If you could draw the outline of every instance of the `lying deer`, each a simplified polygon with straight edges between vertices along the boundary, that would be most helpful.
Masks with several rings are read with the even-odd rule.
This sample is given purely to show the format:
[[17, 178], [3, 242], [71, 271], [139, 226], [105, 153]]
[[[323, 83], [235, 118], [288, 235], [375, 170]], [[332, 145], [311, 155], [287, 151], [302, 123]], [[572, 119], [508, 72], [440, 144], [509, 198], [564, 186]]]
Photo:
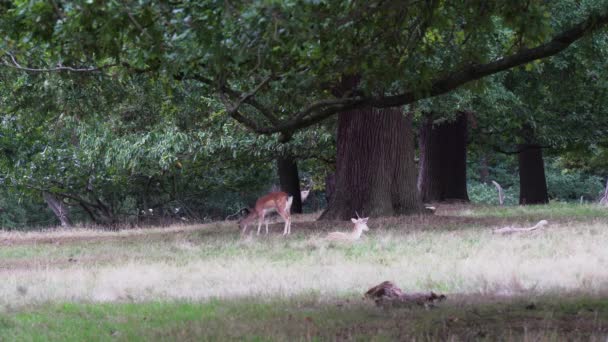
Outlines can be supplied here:
[[255, 206], [247, 217], [246, 217], [238, 223], [242, 230], [242, 234], [245, 234], [248, 225], [252, 223], [257, 219], [258, 223], [257, 235], [260, 234], [262, 223], [265, 222], [266, 234], [268, 234], [268, 221], [264, 221], [265, 215], [268, 213], [275, 211], [282, 217], [285, 222], [283, 235], [287, 235], [290, 234], [291, 228], [291, 223], [290, 210], [293, 199], [293, 197], [284, 192], [272, 192], [259, 198], [256, 202]]
[[341, 232], [332, 232], [328, 234], [327, 239], [329, 241], [353, 241], [358, 240], [361, 236], [363, 231], [369, 231], [369, 227], [367, 226], [368, 218], [362, 218], [358, 217], [357, 219], [353, 218], [351, 220], [354, 224], [353, 230], [349, 233]]

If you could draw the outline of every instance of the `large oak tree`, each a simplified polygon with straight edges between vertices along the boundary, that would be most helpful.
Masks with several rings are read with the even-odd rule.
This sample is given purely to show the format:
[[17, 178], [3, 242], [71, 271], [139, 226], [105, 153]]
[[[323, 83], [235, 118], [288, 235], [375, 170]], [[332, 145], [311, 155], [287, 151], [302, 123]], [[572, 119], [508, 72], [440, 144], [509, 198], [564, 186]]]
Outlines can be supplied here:
[[[3, 65], [29, 72], [104, 73], [121, 77], [145, 73], [154, 77], [201, 83], [224, 104], [225, 113], [258, 134], [291, 134], [339, 113], [337, 183], [335, 201], [324, 218], [345, 218], [360, 209], [377, 216], [415, 212], [421, 208], [413, 193], [407, 195], [408, 200], [388, 193], [384, 183], [391, 184], [400, 191], [415, 192], [410, 177], [402, 177], [401, 166], [414, 171], [413, 156], [408, 150], [397, 153], [407, 159], [397, 161], [392, 148], [411, 140], [407, 120], [397, 108], [427, 98], [447, 93], [472, 81], [539, 59], [555, 55], [608, 22], [608, 4], [604, 1], [468, 1], [464, 2], [418, 1], [377, 1], [364, 2], [322, 1], [301, 2], [193, 1], [166, 2], [130, 1], [123, 2], [37, 1], [9, 1], [2, 4], [0, 32], [5, 38], [1, 45]], [[378, 162], [386, 168], [382, 174], [398, 177], [389, 182], [383, 181], [373, 172], [379, 167], [365, 160], [375, 151], [381, 151]], [[381, 127], [404, 127], [385, 131], [382, 142], [368, 132], [355, 127], [369, 127], [373, 131]], [[336, 96], [335, 88], [350, 76], [359, 79]], [[383, 114], [391, 121], [373, 126], [372, 117]], [[349, 150], [361, 143], [368, 148], [359, 155]], [[348, 194], [363, 201], [346, 201], [338, 196]]]

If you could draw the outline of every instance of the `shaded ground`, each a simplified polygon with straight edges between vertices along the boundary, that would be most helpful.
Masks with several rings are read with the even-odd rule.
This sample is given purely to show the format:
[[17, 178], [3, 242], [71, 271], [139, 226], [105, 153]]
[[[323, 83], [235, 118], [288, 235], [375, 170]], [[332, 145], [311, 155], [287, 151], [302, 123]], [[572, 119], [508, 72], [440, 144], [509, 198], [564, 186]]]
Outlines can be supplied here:
[[[141, 244], [159, 244], [183, 241], [194, 244], [200, 244], [210, 239], [241, 238], [236, 220], [202, 225], [173, 226], [166, 228], [136, 229], [125, 229], [118, 232], [86, 229], [62, 230], [50, 230], [39, 232], [0, 232], [0, 246], [20, 249], [33, 245], [42, 250], [48, 245], [52, 250], [60, 250], [65, 246], [82, 246], [82, 250], [88, 250], [87, 256], [80, 253], [67, 253], [67, 255], [55, 256], [43, 253], [39, 256], [23, 256], [13, 257], [0, 253], [0, 271], [36, 269], [61, 268], [77, 265], [104, 265], [125, 257], [122, 253], [111, 254], [95, 253], [95, 249], [104, 245], [120, 245], [126, 249]], [[575, 222], [587, 222], [593, 224], [608, 224], [608, 211], [595, 207], [580, 207], [573, 211], [571, 206], [544, 207], [506, 207], [476, 206], [468, 204], [435, 204], [437, 210], [435, 215], [423, 215], [373, 219], [368, 224], [372, 230], [381, 229], [389, 231], [395, 230], [404, 234], [429, 231], [442, 232], [474, 230], [489, 231], [494, 228], [511, 225], [520, 226], [532, 225], [541, 219], [550, 219], [551, 224], [571, 224]], [[317, 214], [294, 215], [294, 236], [309, 235], [321, 235], [329, 231], [350, 229], [350, 222], [336, 221], [316, 221]], [[276, 236], [281, 235], [284, 223], [277, 218], [270, 226], [271, 235]], [[250, 230], [247, 235], [255, 238], [255, 230]]]

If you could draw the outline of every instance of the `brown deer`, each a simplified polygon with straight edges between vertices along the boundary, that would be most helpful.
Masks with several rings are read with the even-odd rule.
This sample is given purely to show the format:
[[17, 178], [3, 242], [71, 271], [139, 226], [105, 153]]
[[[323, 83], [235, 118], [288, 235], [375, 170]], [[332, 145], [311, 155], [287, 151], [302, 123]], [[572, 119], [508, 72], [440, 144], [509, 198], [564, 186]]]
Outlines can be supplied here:
[[[283, 235], [288, 235], [291, 231], [291, 223], [290, 210], [293, 199], [293, 197], [284, 192], [272, 192], [259, 198], [256, 202], [255, 206], [247, 217], [246, 217], [238, 223], [242, 230], [242, 234], [245, 234], [248, 225], [252, 223], [257, 219], [258, 223], [257, 235], [259, 235], [266, 214], [275, 211], [282, 217], [285, 222]], [[268, 220], [265, 222], [266, 234], [268, 234]]]

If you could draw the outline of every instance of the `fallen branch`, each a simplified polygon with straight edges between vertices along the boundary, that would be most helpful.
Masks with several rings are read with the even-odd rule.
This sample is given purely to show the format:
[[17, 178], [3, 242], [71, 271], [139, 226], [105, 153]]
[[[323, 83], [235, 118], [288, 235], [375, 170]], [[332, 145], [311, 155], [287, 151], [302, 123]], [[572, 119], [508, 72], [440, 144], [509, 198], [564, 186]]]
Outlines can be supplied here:
[[249, 213], [248, 210], [250, 208], [244, 207], [242, 208], [241, 208], [236, 212], [234, 214], [228, 215], [225, 219], [225, 221], [230, 220], [230, 219], [239, 215], [243, 215], [244, 212], [246, 216]]
[[528, 228], [517, 228], [508, 226], [506, 227], [493, 230], [493, 233], [506, 234], [516, 233], [521, 232], [528, 232], [539, 229], [547, 225], [548, 221], [544, 220], [540, 220], [535, 226]]
[[608, 206], [608, 181], [607, 179], [606, 187], [603, 195], [601, 199], [600, 200], [600, 205]]
[[497, 181], [492, 181], [492, 182], [497, 189], [498, 191], [498, 197], [499, 203], [502, 207], [504, 204], [504, 193], [502, 188], [499, 183], [495, 182]]
[[365, 298], [373, 299], [378, 306], [385, 306], [389, 305], [393, 306], [398, 305], [418, 305], [426, 307], [432, 307], [435, 302], [441, 301], [446, 299], [446, 295], [438, 295], [433, 292], [427, 293], [416, 293], [406, 294], [399, 288], [390, 281], [385, 281], [380, 284], [369, 289], [365, 294]]

